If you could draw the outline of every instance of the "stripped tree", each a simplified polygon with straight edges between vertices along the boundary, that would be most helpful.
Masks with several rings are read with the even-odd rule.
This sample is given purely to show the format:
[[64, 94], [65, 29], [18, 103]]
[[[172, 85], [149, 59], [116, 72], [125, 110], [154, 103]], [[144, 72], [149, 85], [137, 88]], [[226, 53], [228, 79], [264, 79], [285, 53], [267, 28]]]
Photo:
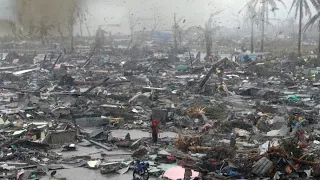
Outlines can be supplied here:
[[311, 9], [309, 3], [317, 10], [319, 10], [319, 0], [294, 0], [291, 6], [289, 13], [291, 13], [294, 7], [295, 9], [295, 19], [297, 19], [299, 13], [299, 24], [298, 41], [298, 55], [300, 58], [301, 54], [301, 50], [302, 34], [302, 22], [305, 15], [311, 17]]

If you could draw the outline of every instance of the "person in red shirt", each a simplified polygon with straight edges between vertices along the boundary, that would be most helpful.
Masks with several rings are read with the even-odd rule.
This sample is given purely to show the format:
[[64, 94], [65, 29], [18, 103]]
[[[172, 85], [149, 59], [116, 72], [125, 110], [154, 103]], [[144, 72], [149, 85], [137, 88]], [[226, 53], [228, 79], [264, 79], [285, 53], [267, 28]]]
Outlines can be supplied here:
[[156, 144], [158, 140], [159, 126], [157, 120], [153, 120], [152, 122], [151, 129], [152, 139], [154, 144]]

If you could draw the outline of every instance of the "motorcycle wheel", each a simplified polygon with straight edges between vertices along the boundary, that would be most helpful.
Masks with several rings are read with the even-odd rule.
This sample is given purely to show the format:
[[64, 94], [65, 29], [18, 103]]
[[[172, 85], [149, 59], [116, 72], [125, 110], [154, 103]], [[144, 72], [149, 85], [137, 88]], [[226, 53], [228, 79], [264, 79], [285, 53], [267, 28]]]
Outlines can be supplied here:
[[148, 169], [143, 169], [141, 170], [143, 171], [139, 172], [135, 169], [133, 173], [133, 179], [136, 180], [134, 179], [144, 180], [148, 180], [149, 178], [149, 174]]
[[138, 170], [134, 169], [133, 176], [133, 180], [139, 179], [138, 176], [139, 176], [137, 171]]

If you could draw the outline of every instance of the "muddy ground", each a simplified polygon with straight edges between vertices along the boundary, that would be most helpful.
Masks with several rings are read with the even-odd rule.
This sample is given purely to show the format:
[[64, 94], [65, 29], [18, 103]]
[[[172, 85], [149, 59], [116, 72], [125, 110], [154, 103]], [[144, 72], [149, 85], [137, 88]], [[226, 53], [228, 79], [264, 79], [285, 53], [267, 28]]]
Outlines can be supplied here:
[[[69, 180], [81, 180], [85, 179], [96, 180], [104, 179], [117, 180], [132, 180], [132, 171], [128, 171], [128, 172], [122, 175], [116, 174], [101, 174], [99, 169], [95, 170], [81, 167], [77, 168], [71, 168], [67, 169], [57, 170], [56, 178], [62, 178], [66, 177]], [[105, 150], [101, 148], [92, 146], [93, 147], [85, 147], [78, 145], [76, 151], [67, 151], [61, 152], [61, 149], [56, 149], [52, 151], [54, 151], [62, 154], [62, 156], [66, 158], [68, 157], [89, 155], [93, 158], [102, 158], [101, 153], [105, 154], [104, 158], [107, 160], [130, 159], [131, 157], [131, 152], [127, 150], [120, 149], [109, 151]], [[124, 138], [127, 133], [130, 133], [131, 139], [138, 139], [144, 137], [150, 137], [149, 133], [139, 130], [113, 130], [112, 133], [113, 137]], [[172, 138], [176, 137], [176, 133], [168, 132], [164, 132], [160, 134], [163, 137], [167, 137]], [[49, 177], [44, 177], [40, 180], [49, 180]], [[152, 180], [156, 178], [149, 178]]]

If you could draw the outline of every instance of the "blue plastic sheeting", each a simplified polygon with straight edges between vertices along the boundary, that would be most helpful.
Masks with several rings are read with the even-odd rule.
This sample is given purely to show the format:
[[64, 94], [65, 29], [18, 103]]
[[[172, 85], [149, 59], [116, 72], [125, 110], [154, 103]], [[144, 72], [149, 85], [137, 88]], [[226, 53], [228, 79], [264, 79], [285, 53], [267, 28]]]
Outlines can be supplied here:
[[153, 33], [152, 35], [152, 39], [157, 39], [168, 40], [172, 38], [172, 35], [170, 33], [156, 32], [158, 33]]
[[248, 56], [249, 60], [251, 60], [257, 56], [255, 55], [244, 55], [240, 57], [240, 62], [244, 62], [244, 57], [247, 56]]

